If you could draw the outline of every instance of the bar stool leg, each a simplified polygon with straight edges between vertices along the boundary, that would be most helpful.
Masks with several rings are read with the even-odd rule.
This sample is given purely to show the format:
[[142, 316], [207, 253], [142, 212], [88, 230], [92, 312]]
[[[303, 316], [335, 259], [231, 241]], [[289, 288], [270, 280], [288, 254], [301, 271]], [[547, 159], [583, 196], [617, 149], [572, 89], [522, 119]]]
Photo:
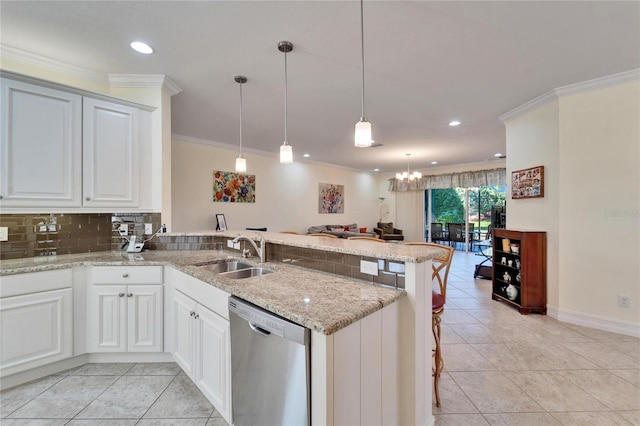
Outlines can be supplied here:
[[432, 313], [432, 327], [435, 343], [435, 347], [433, 351], [434, 363], [433, 371], [434, 383], [434, 390], [436, 401], [436, 406], [440, 408], [439, 383], [439, 379], [444, 366], [444, 363], [442, 358], [440, 342], [441, 332], [441, 316], [442, 310]]

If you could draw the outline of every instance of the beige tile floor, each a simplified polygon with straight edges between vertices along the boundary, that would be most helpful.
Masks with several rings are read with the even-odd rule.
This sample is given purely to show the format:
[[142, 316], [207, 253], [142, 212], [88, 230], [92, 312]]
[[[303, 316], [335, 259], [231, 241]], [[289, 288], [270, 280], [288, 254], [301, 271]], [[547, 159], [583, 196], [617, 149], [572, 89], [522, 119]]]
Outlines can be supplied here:
[[432, 406], [437, 426], [471, 426], [480, 425], [539, 426], [562, 425], [589, 426], [640, 425], [640, 339], [559, 322], [549, 317], [536, 314], [521, 315], [513, 309], [490, 299], [491, 282], [487, 280], [473, 280], [474, 265], [482, 258], [456, 250], [449, 277], [447, 300], [443, 317], [442, 340], [445, 368], [440, 383], [441, 407]]
[[[533, 426], [565, 425], [586, 426], [640, 425], [640, 339], [567, 324], [537, 314], [524, 316], [490, 298], [490, 280], [472, 280], [474, 266], [481, 258], [456, 251], [450, 274], [447, 301], [443, 320], [443, 351], [445, 366], [440, 385], [442, 407], [433, 407], [437, 426], [459, 425], [464, 426], [484, 425]], [[226, 426], [225, 422], [175, 363], [150, 364], [90, 364], [5, 391], [0, 394], [0, 422], [3, 426], [22, 425], [187, 425]]]
[[107, 364], [89, 364], [4, 391], [0, 395], [0, 424], [4, 426], [25, 425], [92, 425], [117, 426], [148, 425], [161, 426], [165, 425], [188, 426], [228, 426], [226, 422], [175, 363], [111, 363]]

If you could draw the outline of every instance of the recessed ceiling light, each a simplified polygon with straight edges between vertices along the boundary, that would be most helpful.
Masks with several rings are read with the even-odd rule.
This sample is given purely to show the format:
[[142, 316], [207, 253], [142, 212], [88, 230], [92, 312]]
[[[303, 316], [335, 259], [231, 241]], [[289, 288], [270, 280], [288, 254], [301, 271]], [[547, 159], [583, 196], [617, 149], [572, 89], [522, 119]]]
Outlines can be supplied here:
[[380, 169], [379, 168], [375, 168], [374, 170], [375, 172], [379, 172]]
[[498, 157], [498, 158], [503, 156], [504, 155], [500, 153], [496, 153], [495, 155], [494, 153], [494, 157]]
[[147, 44], [143, 42], [137, 41], [135, 41], [130, 44], [131, 48], [140, 53], [145, 54], [152, 54], [154, 51], [152, 47], [151, 47]]
[[436, 165], [439, 163], [436, 161], [432, 161], [431, 163], [432, 165]]
[[454, 120], [449, 123], [449, 126], [453, 127], [457, 126], [461, 124], [461, 122], [457, 120]]
[[304, 156], [302, 157], [309, 158], [310, 156], [310, 154], [306, 153], [302, 155]]

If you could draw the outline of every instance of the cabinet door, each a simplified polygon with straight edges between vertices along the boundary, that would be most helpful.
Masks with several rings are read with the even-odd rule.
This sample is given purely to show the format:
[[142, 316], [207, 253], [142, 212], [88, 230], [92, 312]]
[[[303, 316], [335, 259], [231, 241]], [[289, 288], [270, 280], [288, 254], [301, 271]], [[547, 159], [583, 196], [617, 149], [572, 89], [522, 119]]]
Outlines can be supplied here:
[[137, 109], [108, 102], [84, 97], [83, 102], [83, 206], [94, 207], [138, 207], [139, 171], [139, 122]]
[[230, 329], [229, 322], [216, 314], [200, 305], [197, 306], [196, 313], [196, 372], [194, 380], [197, 386], [220, 413], [230, 424], [231, 403], [230, 399], [231, 393], [230, 337]]
[[88, 296], [89, 300], [88, 319], [88, 334], [87, 338], [88, 344], [88, 352], [125, 352], [127, 348], [127, 290], [126, 286], [96, 285], [89, 286]]
[[138, 286], [127, 286], [128, 313], [127, 317], [128, 327], [128, 346], [127, 348], [129, 352], [162, 352], [163, 318], [163, 287], [160, 285], [142, 285]]
[[82, 100], [80, 96], [16, 81], [2, 79], [1, 128], [1, 193], [0, 206], [7, 207], [81, 207], [82, 133]]
[[189, 377], [194, 377], [195, 347], [195, 322], [194, 318], [196, 305], [195, 301], [178, 291], [174, 290], [172, 294], [172, 334], [174, 351], [173, 354], [175, 360]]
[[72, 297], [72, 290], [68, 288], [0, 299], [0, 322], [1, 326], [0, 343], [0, 373], [2, 377], [71, 357], [73, 348]]

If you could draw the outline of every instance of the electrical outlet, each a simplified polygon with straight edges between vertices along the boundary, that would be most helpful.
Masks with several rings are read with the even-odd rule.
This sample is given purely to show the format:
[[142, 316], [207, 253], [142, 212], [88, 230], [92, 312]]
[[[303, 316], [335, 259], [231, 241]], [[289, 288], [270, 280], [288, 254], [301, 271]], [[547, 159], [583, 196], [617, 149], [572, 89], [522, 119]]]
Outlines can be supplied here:
[[128, 224], [121, 224], [119, 227], [119, 232], [121, 236], [127, 236], [128, 234]]
[[8, 227], [0, 227], [0, 241], [8, 241]]
[[233, 248], [237, 250], [240, 250], [241, 246], [241, 243], [239, 242], [235, 242], [237, 243], [233, 243]]
[[144, 226], [144, 234], [148, 235], [153, 234], [153, 230], [152, 225], [151, 223], [145, 223]]
[[631, 298], [629, 296], [619, 295], [618, 296], [618, 306], [627, 308], [630, 307], [631, 302]]
[[230, 248], [234, 248], [234, 244], [232, 240], [230, 239], [228, 240], [227, 241], [227, 247]]
[[376, 276], [378, 275], [378, 262], [376, 261], [374, 262], [362, 260], [360, 262], [360, 273]]

